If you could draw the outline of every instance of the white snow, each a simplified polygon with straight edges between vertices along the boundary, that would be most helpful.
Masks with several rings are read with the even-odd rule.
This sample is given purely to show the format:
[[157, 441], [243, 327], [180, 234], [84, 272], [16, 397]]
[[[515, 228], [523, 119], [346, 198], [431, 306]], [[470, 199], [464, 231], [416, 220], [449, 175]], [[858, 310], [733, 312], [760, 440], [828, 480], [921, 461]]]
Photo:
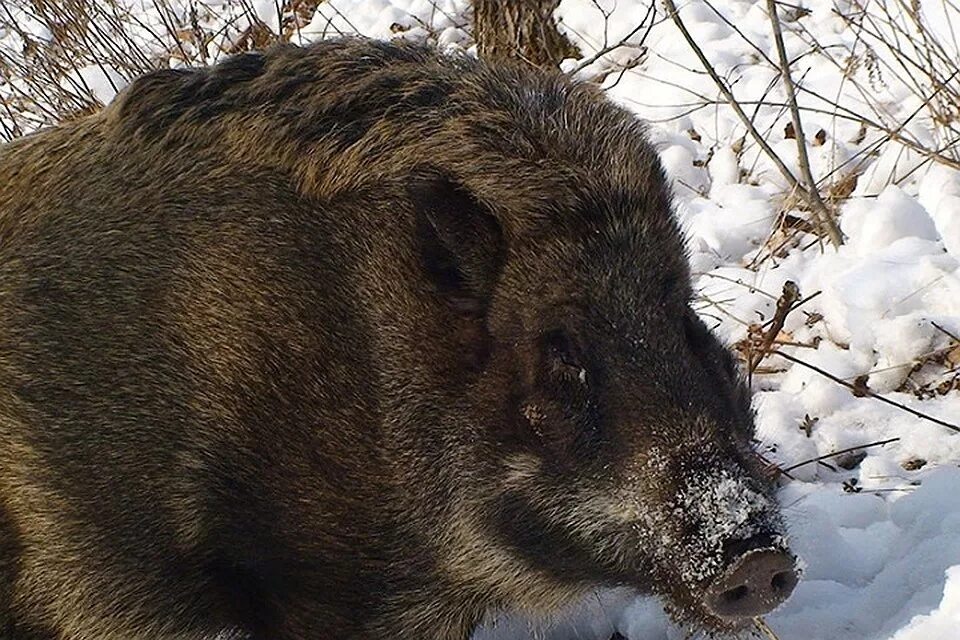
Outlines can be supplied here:
[[946, 581], [943, 593], [943, 598], [938, 607], [929, 614], [916, 616], [904, 627], [893, 636], [892, 640], [928, 640], [932, 638], [947, 638], [955, 635], [960, 627], [960, 566], [954, 566], [946, 571]]
[[[808, 16], [784, 9], [784, 42], [794, 65], [812, 169], [826, 192], [845, 187], [838, 212], [847, 243], [837, 250], [805, 233], [777, 231], [785, 210], [795, 227], [812, 218], [788, 192], [786, 179], [748, 134], [658, 2], [656, 16], [648, 16], [648, 0], [563, 0], [556, 17], [586, 57], [624, 37], [645, 19], [656, 26], [639, 30], [628, 44], [579, 71], [582, 78], [601, 78], [609, 96], [651, 122], [651, 134], [675, 188], [678, 215], [688, 236], [700, 314], [731, 345], [746, 338], [748, 325], [770, 319], [785, 281], [794, 281], [807, 301], [787, 317], [782, 351], [848, 382], [864, 379], [872, 392], [955, 425], [960, 421], [960, 342], [960, 170], [931, 160], [914, 146], [942, 149], [956, 161], [958, 144], [922, 107], [918, 92], [893, 71], [890, 51], [862, 38], [838, 15], [878, 1], [804, 0]], [[861, 397], [810, 368], [771, 355], [752, 379], [762, 453], [784, 467], [843, 449], [897, 438], [893, 443], [869, 447], [861, 464], [847, 471], [833, 459], [793, 468], [780, 494], [793, 545], [805, 562], [805, 574], [790, 601], [765, 619], [782, 640], [956, 640], [960, 632], [960, 434], [869, 397]], [[790, 171], [799, 176], [795, 139], [785, 134], [790, 118], [776, 70], [766, 60], [777, 58], [764, 2], [748, 0], [703, 1], [678, 2], [687, 27]], [[327, 0], [295, 39], [304, 42], [341, 33], [428, 39], [444, 47], [471, 47], [467, 0]], [[526, 638], [533, 627], [545, 638], [607, 640], [615, 629], [631, 640], [680, 639], [688, 633], [670, 624], [657, 600], [620, 590], [599, 593], [549, 622], [508, 612], [476, 633], [475, 640]], [[953, 28], [960, 30], [960, 12], [953, 2], [922, 0], [922, 11], [946, 44], [948, 57], [959, 60]], [[121, 80], [115, 71], [86, 66], [79, 72], [95, 97], [106, 101]], [[275, 2], [252, 2], [264, 21], [276, 24]], [[869, 122], [896, 128], [914, 144], [890, 139]], [[19, 35], [0, 32], [0, 43], [16, 49]], [[749, 503], [726, 494], [730, 507], [747, 508]], [[43, 38], [44, 25], [24, 23], [30, 32]], [[148, 7], [143, 14], [147, 25], [158, 25]], [[919, 39], [902, 43], [906, 50], [919, 45]], [[920, 91], [933, 91], [920, 77]], [[144, 50], [156, 50], [144, 35]]]

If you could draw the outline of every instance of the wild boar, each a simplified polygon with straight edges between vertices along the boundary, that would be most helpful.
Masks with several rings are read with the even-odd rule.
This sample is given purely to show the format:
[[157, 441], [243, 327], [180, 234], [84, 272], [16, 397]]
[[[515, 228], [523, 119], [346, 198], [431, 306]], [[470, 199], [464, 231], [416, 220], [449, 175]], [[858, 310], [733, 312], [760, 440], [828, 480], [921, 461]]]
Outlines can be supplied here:
[[0, 149], [0, 635], [6, 640], [182, 640], [227, 634], [256, 640], [465, 639], [487, 612], [507, 607], [547, 612], [600, 585], [625, 585], [660, 594], [678, 617], [717, 631], [734, 629], [787, 598], [797, 579], [770, 479], [753, 452], [749, 396], [731, 357], [691, 309], [691, 280], [667, 181], [640, 122], [589, 85], [523, 66], [493, 66], [412, 44], [347, 39], [235, 57], [209, 69], [158, 71], [139, 78], [98, 115], [26, 137]]

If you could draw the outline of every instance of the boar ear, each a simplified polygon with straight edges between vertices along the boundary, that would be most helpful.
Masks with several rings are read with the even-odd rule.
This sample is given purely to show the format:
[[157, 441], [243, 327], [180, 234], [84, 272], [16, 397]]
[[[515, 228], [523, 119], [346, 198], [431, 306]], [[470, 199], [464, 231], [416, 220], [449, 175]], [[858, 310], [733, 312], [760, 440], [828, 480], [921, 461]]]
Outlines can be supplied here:
[[418, 170], [411, 178], [407, 190], [416, 214], [416, 241], [421, 260], [428, 277], [441, 295], [458, 311], [472, 315], [482, 314], [485, 310], [503, 262], [505, 247], [502, 230], [496, 218], [462, 183], [436, 170]]

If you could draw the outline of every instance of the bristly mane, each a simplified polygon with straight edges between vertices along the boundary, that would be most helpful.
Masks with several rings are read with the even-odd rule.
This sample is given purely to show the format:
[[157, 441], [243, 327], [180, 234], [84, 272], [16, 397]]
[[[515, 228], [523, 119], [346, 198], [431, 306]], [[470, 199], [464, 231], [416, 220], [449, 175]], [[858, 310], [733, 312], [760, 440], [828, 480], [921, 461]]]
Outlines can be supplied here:
[[427, 163], [456, 176], [483, 201], [500, 206], [509, 201], [513, 223], [504, 220], [507, 231], [524, 236], [535, 232], [538, 220], [550, 220], [554, 233], [558, 219], [575, 236], [611, 226], [636, 226], [641, 233], [674, 237], [669, 191], [644, 192], [639, 185], [666, 185], [655, 151], [645, 139], [643, 123], [604, 99], [597, 87], [524, 66], [490, 66], [465, 55], [442, 55], [431, 47], [405, 42], [344, 39], [320, 42], [305, 48], [282, 44], [264, 53], [241, 54], [207, 69], [158, 71], [136, 80], [106, 111], [115, 136], [132, 136], [146, 143], [176, 146], [184, 151], [216, 148], [245, 162], [271, 165], [289, 171], [305, 195], [325, 199], [353, 190], [371, 189]]

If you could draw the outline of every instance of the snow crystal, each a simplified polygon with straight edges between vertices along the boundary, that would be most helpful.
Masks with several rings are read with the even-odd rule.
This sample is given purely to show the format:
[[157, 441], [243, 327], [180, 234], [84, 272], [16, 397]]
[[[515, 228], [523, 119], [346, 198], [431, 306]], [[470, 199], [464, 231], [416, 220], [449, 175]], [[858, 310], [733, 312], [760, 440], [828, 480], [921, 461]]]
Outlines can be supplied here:
[[685, 557], [684, 579], [693, 584], [697, 584], [705, 578], [722, 570], [723, 544], [733, 539], [746, 539], [757, 533], [757, 526], [768, 523], [771, 505], [767, 498], [750, 487], [742, 475], [723, 470], [714, 474], [696, 474], [680, 492], [677, 517], [698, 526], [697, 545]]

